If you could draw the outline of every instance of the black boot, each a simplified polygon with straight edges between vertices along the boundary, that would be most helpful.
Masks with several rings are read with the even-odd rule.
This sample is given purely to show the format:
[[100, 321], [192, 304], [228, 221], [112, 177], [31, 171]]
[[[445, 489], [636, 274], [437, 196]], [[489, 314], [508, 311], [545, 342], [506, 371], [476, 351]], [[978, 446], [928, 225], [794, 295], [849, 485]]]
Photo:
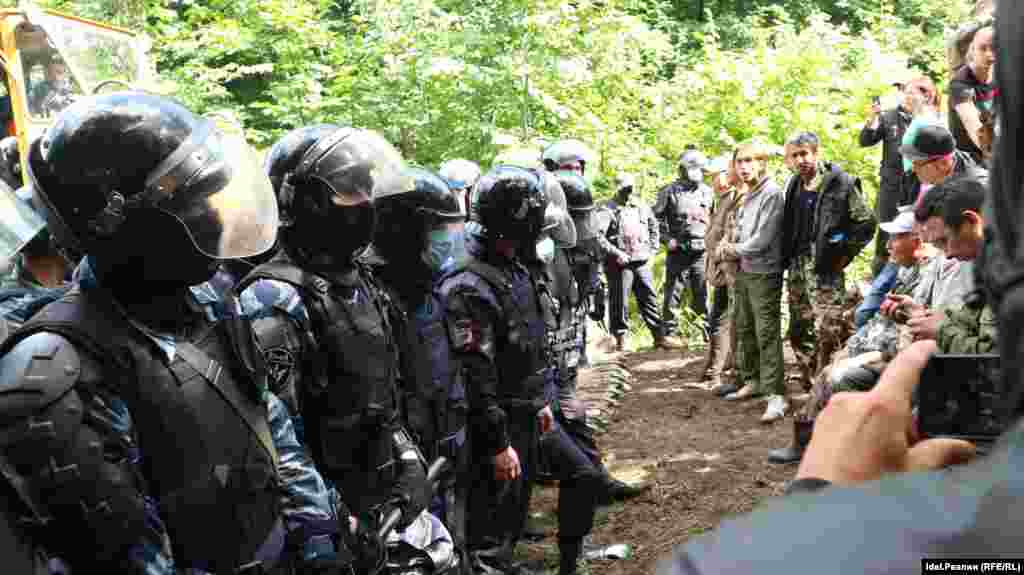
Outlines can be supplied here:
[[578, 563], [582, 554], [583, 540], [581, 537], [571, 537], [561, 538], [560, 536], [558, 545], [560, 556], [560, 564], [559, 575], [577, 575]]
[[798, 419], [794, 419], [793, 424], [793, 442], [791, 446], [785, 448], [772, 450], [768, 456], [768, 462], [778, 464], [799, 463], [810, 440], [813, 428], [814, 420], [806, 421]]

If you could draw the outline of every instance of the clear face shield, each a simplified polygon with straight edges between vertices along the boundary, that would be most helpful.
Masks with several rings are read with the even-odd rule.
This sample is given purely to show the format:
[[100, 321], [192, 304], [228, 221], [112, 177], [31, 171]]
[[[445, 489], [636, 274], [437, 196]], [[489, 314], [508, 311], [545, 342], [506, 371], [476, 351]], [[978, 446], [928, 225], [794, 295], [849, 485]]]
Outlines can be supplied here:
[[278, 210], [272, 184], [263, 171], [259, 155], [249, 146], [240, 134], [225, 134], [216, 129], [212, 122], [204, 121], [196, 127], [186, 141], [157, 167], [147, 178], [145, 191], [128, 199], [126, 203], [129, 207], [146, 203], [177, 219], [186, 229], [195, 247], [206, 256], [219, 259], [250, 257], [263, 253], [273, 246], [278, 228]]
[[9, 187], [0, 185], [0, 261], [8, 261], [14, 256], [30, 241], [45, 228], [45, 221], [27, 202], [19, 199]]

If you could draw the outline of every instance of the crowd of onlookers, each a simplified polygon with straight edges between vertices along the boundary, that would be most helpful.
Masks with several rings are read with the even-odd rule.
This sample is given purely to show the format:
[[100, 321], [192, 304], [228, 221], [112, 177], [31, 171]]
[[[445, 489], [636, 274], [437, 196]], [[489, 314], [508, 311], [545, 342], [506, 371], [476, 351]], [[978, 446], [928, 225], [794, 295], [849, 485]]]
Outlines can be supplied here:
[[[995, 134], [995, 112], [999, 94], [994, 79], [995, 56], [990, 5], [979, 3], [977, 19], [959, 29], [950, 44], [951, 76], [944, 96], [926, 75], [894, 82], [900, 104], [887, 110], [874, 98], [859, 136], [861, 147], [883, 144], [879, 189], [873, 211], [856, 174], [848, 174], [837, 159], [827, 157], [815, 133], [796, 132], [784, 142], [785, 163], [792, 173], [785, 182], [772, 179], [767, 164], [778, 148], [766, 142], [748, 141], [726, 154], [710, 160], [692, 146], [679, 157], [679, 179], [661, 189], [652, 208], [639, 201], [629, 174], [616, 178], [616, 197], [607, 203], [606, 266], [610, 300], [610, 330], [621, 350], [627, 329], [627, 296], [633, 290], [639, 310], [658, 347], [679, 348], [676, 312], [683, 287], [690, 291], [690, 309], [705, 327], [708, 344], [700, 376], [709, 391], [728, 400], [768, 399], [762, 422], [774, 422], [793, 410], [794, 396], [803, 401], [794, 416], [794, 445], [770, 453], [770, 462], [799, 462], [816, 415], [836, 391], [871, 389], [891, 358], [914, 341], [934, 340], [945, 353], [984, 353], [994, 348], [995, 332], [992, 311], [976, 298], [973, 261], [980, 252], [986, 215], [982, 207]], [[845, 270], [874, 237], [876, 242], [870, 289], [857, 278], [847, 278]], [[651, 266], [660, 241], [667, 250], [662, 306], [659, 315]], [[783, 360], [782, 307], [783, 293], [788, 307], [787, 338], [799, 367], [787, 383]]]

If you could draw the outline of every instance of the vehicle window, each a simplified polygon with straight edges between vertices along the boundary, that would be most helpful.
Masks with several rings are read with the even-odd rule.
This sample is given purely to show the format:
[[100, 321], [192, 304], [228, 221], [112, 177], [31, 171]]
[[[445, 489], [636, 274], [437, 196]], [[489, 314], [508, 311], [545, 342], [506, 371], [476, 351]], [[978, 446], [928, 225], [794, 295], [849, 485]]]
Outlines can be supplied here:
[[30, 114], [36, 118], [50, 118], [66, 107], [83, 93], [67, 64], [43, 28], [24, 24], [17, 29], [16, 40], [26, 83], [25, 90]]

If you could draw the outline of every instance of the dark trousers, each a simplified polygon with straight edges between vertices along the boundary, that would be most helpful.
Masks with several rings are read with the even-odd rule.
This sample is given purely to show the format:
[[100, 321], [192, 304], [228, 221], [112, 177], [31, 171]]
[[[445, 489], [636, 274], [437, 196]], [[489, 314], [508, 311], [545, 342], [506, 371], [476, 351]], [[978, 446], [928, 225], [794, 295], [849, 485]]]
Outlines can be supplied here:
[[555, 429], [541, 437], [541, 447], [549, 463], [553, 476], [559, 480], [558, 513], [558, 534], [560, 539], [581, 538], [589, 534], [593, 526], [596, 507], [601, 493], [605, 485], [605, 475], [602, 468], [587, 453], [588, 449], [579, 443], [570, 435], [567, 421], [563, 418], [557, 418]]
[[640, 313], [645, 323], [655, 337], [660, 337], [661, 333], [660, 319], [658, 315], [652, 269], [648, 262], [632, 262], [620, 267], [617, 263], [610, 263], [606, 269], [609, 286], [610, 330], [613, 335], [620, 335], [628, 331], [629, 320], [628, 315], [628, 298], [631, 291], [635, 295]]
[[684, 286], [689, 288], [692, 296], [690, 304], [690, 308], [703, 320], [707, 312], [707, 292], [705, 276], [705, 250], [686, 250], [678, 249], [667, 253], [662, 314], [662, 323], [664, 335], [669, 336], [675, 335], [678, 330], [678, 323], [676, 312], [680, 302]]
[[473, 480], [470, 468], [468, 444], [459, 446], [452, 442], [442, 454], [449, 459], [448, 469], [438, 482], [430, 507], [430, 512], [442, 520], [452, 537], [457, 551], [461, 558], [462, 572], [469, 573], [470, 563], [467, 556], [466, 543], [466, 529], [469, 488]]
[[717, 334], [721, 324], [722, 319], [728, 311], [730, 295], [729, 287], [727, 286], [714, 287], [713, 292], [713, 300], [712, 305], [708, 319], [708, 333], [711, 338]]
[[521, 536], [527, 518], [537, 460], [538, 431], [535, 411], [527, 409], [507, 410], [507, 426], [511, 444], [518, 455], [521, 467], [521, 475], [513, 481], [495, 481], [494, 454], [475, 451], [470, 472], [469, 505], [466, 529], [467, 546], [475, 562], [479, 561], [489, 565], [503, 566], [511, 562], [514, 548]]

